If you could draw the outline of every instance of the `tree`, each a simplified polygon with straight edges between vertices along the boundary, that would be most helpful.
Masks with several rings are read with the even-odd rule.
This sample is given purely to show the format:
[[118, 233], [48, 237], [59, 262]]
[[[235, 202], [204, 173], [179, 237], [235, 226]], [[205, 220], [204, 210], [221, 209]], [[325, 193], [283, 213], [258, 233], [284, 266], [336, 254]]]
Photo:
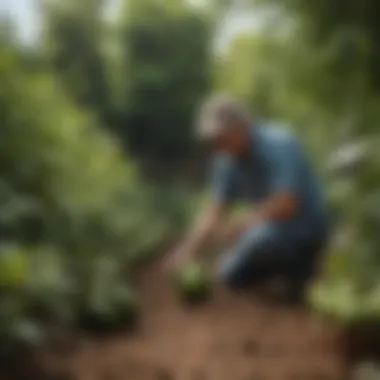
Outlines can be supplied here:
[[102, 54], [101, 47], [104, 32], [102, 18], [103, 0], [92, 0], [78, 1], [72, 0], [66, 1], [56, 0], [43, 3], [46, 23], [45, 41], [46, 57], [51, 66], [53, 71], [58, 77], [62, 85], [70, 95], [74, 96], [78, 104], [94, 111], [102, 121], [107, 121], [109, 116], [108, 81], [104, 58]]
[[274, 6], [281, 9], [287, 14], [297, 18], [303, 33], [316, 48], [330, 43], [333, 39], [338, 43], [335, 45], [337, 56], [336, 65], [337, 73], [341, 70], [347, 72], [346, 68], [350, 66], [351, 60], [355, 55], [355, 42], [358, 36], [361, 40], [365, 39], [369, 51], [367, 58], [369, 83], [374, 91], [378, 92], [380, 88], [379, 74], [377, 69], [380, 57], [378, 50], [380, 31], [375, 15], [379, 8], [379, 3], [375, 0], [366, 0], [368, 1], [354, 0], [349, 3], [338, 0], [332, 2], [327, 0], [320, 1], [294, 0], [279, 1], [277, 0], [261, 0], [254, 2], [265, 7], [270, 6]]
[[188, 152], [194, 111], [198, 103], [210, 88], [210, 48], [212, 21], [208, 15], [199, 9], [190, 7], [185, 1], [173, 2], [159, 2], [151, 0], [137, 0], [129, 2], [121, 27], [123, 35], [122, 48], [124, 52], [123, 74], [120, 73], [123, 97], [121, 104], [122, 124], [118, 127], [123, 131], [127, 125], [126, 135], [132, 151], [142, 156], [174, 158]]

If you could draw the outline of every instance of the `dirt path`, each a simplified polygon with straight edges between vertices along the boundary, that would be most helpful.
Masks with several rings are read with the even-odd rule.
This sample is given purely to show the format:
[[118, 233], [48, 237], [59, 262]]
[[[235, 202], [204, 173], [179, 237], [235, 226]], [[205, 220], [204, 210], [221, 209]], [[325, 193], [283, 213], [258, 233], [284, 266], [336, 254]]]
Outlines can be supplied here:
[[34, 378], [25, 373], [7, 380], [279, 380], [349, 380], [340, 352], [337, 329], [322, 322], [308, 312], [274, 304], [264, 304], [262, 300], [216, 291], [214, 299], [207, 304], [190, 308], [180, 304], [172, 287], [155, 263], [145, 270], [139, 282], [143, 313], [139, 327], [132, 333], [101, 340], [80, 338], [75, 349], [70, 349], [66, 352], [43, 354], [44, 373]]
[[337, 333], [334, 328], [323, 323], [305, 311], [290, 309], [284, 306], [264, 304], [262, 301], [220, 292], [216, 292], [214, 299], [207, 304], [193, 308], [180, 305], [170, 285], [155, 264], [144, 272], [139, 285], [143, 307], [143, 316], [139, 327], [133, 334], [100, 341], [81, 340], [80, 344], [74, 352], [58, 358], [52, 353], [45, 357], [49, 374], [48, 379], [105, 380], [348, 380], [344, 373], [344, 366], [337, 347]]

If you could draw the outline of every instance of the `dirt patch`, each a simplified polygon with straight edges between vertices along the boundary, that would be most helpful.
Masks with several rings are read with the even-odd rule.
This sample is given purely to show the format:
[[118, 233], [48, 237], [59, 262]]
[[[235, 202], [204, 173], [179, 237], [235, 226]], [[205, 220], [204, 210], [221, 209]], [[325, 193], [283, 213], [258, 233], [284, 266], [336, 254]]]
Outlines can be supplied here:
[[145, 270], [139, 281], [139, 290], [143, 309], [142, 318], [137, 329], [131, 334], [121, 334], [112, 338], [97, 340], [84, 337], [79, 339], [73, 350], [65, 355], [52, 351], [39, 355], [38, 359], [44, 370], [44, 376], [39, 379], [96, 380], [347, 380], [347, 369], [341, 353], [339, 330], [313, 316], [310, 312], [277, 304], [266, 303], [252, 295], [238, 295], [217, 289], [212, 300], [205, 304], [194, 307], [187, 307], [179, 302], [169, 281], [163, 274], [159, 265], [153, 264]]

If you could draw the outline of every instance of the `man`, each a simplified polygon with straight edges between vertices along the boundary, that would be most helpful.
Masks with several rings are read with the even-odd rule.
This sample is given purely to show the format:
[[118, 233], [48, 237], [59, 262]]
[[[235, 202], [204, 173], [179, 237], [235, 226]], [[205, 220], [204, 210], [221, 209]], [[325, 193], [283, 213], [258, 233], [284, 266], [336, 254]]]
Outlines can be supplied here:
[[177, 268], [194, 259], [208, 238], [216, 234], [228, 221], [229, 213], [234, 202], [243, 200], [247, 205], [247, 212], [229, 230], [228, 235], [233, 244], [222, 257], [217, 267], [217, 278], [229, 287], [234, 289], [263, 282], [277, 276], [283, 276], [286, 280], [292, 296], [298, 299], [308, 282], [315, 272], [319, 254], [326, 240], [328, 223], [327, 212], [320, 185], [304, 153], [298, 143], [289, 131], [277, 125], [252, 118], [244, 107], [235, 101], [223, 96], [218, 96], [206, 102], [201, 111], [199, 127], [200, 136], [211, 144], [214, 154], [211, 178], [212, 195], [211, 202], [206, 208], [185, 241], [170, 255], [168, 263], [171, 268]]

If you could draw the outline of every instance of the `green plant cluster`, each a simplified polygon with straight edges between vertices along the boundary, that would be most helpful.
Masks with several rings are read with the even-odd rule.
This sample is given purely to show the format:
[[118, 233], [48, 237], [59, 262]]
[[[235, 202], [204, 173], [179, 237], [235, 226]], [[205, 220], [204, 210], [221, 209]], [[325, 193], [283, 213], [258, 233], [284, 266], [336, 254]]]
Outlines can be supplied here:
[[[0, 115], [1, 120], [0, 139], [0, 245], [0, 333], [3, 342], [18, 338], [38, 343], [48, 320], [56, 318], [63, 323], [75, 323], [92, 315], [129, 320], [135, 313], [137, 300], [133, 293], [132, 276], [134, 266], [144, 257], [154, 254], [161, 244], [180, 232], [186, 223], [189, 215], [188, 195], [177, 191], [150, 185], [142, 180], [133, 164], [108, 131], [97, 126], [96, 119], [76, 106], [61, 89], [52, 75], [26, 70], [19, 54], [12, 49], [0, 51]], [[112, 320], [112, 326], [118, 323]]]

